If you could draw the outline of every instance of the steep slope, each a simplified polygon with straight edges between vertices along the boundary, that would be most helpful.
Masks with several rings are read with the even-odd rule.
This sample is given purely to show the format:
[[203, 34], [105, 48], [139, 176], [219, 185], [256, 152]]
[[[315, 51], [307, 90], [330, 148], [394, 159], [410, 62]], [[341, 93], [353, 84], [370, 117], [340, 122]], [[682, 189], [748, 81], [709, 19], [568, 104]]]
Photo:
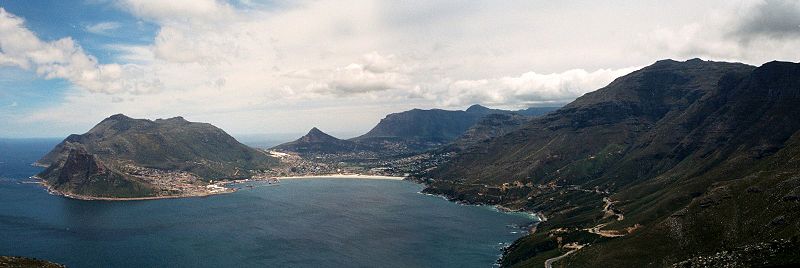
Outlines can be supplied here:
[[470, 108], [469, 111], [452, 111], [437, 109], [427, 110], [415, 109], [399, 113], [390, 114], [380, 121], [375, 127], [365, 134], [353, 139], [355, 141], [364, 141], [372, 139], [393, 139], [415, 141], [422, 143], [426, 142], [437, 143], [445, 143], [454, 139], [463, 133], [478, 120], [485, 115], [492, 112], [488, 109], [474, 109]]
[[[786, 222], [797, 222], [797, 202], [781, 202], [783, 196], [792, 196], [791, 190], [778, 185], [793, 185], [798, 172], [794, 155], [797, 132], [800, 128], [800, 119], [795, 116], [800, 110], [800, 64], [773, 62], [757, 68], [741, 64], [702, 61], [696, 59], [684, 62], [662, 61], [618, 79], [600, 90], [587, 94], [559, 110], [528, 122], [520, 129], [465, 150], [449, 163], [427, 174], [429, 187], [426, 191], [469, 201], [495, 203], [511, 207], [542, 212], [548, 219], [535, 234], [519, 240], [509, 250], [502, 261], [505, 266], [541, 266], [545, 259], [559, 255], [559, 246], [572, 242], [590, 245], [560, 261], [571, 266], [599, 266], [622, 267], [666, 266], [699, 254], [714, 254], [722, 247], [739, 247], [793, 237], [800, 234], [800, 226], [780, 225], [780, 230], [768, 232], [761, 227], [738, 227], [752, 217], [759, 218], [758, 223], [779, 218]], [[763, 183], [762, 189], [772, 189], [769, 196], [748, 195], [740, 198], [742, 191], [755, 183]], [[760, 205], [776, 202], [767, 213]], [[726, 209], [707, 215], [718, 205]]]
[[462, 135], [452, 142], [452, 146], [458, 149], [464, 149], [475, 144], [486, 141], [492, 138], [504, 135], [513, 131], [519, 128], [526, 122], [531, 119], [531, 117], [513, 113], [499, 113], [497, 114], [490, 114], [485, 116], [471, 127]]
[[153, 185], [162, 183], [168, 186], [175, 186], [179, 184], [203, 184], [206, 180], [249, 177], [255, 171], [268, 168], [278, 162], [266, 154], [241, 144], [222, 130], [206, 123], [193, 123], [178, 117], [169, 119], [152, 121], [143, 119], [135, 119], [119, 114], [105, 119], [86, 133], [81, 135], [71, 135], [36, 163], [49, 168], [38, 175], [48, 183], [51, 188], [66, 194], [101, 197], [137, 197], [179, 194], [174, 187], [164, 187]]
[[296, 140], [273, 147], [273, 149], [283, 150], [300, 153], [301, 154], [323, 154], [342, 153], [353, 152], [364, 149], [356, 143], [351, 141], [338, 139], [325, 133], [314, 127], [307, 134]]

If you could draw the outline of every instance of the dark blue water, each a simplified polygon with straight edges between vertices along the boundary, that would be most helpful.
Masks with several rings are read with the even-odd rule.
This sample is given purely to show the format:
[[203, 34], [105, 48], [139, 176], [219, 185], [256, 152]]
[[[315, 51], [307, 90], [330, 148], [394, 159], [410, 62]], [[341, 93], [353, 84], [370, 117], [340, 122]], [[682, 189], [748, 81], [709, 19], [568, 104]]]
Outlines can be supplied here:
[[0, 202], [0, 255], [17, 255], [47, 259], [74, 267], [149, 267], [158, 266], [181, 267], [490, 267], [498, 257], [502, 246], [520, 236], [523, 230], [518, 227], [529, 224], [532, 220], [521, 215], [502, 214], [485, 207], [463, 206], [435, 197], [418, 194], [420, 186], [409, 182], [391, 181], [339, 179], [285, 180], [278, 186], [262, 186], [229, 194], [210, 197], [126, 202], [80, 201], [50, 195], [38, 185], [19, 183], [39, 170], [28, 165], [53, 146], [57, 141], [0, 141]]

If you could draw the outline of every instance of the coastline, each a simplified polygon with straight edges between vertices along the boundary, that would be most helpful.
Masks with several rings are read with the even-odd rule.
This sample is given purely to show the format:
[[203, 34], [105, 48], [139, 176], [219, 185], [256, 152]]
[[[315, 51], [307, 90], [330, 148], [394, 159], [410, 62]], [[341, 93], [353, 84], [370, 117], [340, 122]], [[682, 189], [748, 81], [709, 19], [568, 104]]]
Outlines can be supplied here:
[[[528, 217], [536, 221], [530, 226], [532, 227], [528, 230], [528, 234], [533, 234], [536, 230], [536, 226], [540, 223], [547, 221], [547, 219], [542, 212], [535, 212], [522, 209], [512, 209], [499, 204], [495, 204], [480, 202], [471, 202], [453, 197], [445, 194], [439, 193], [429, 193], [424, 191], [424, 189], [417, 193], [425, 195], [439, 197], [447, 201], [462, 205], [471, 206], [487, 206], [491, 207], [497, 211], [501, 213], [518, 214], [524, 214]], [[417, 183], [427, 187], [428, 185], [423, 182], [413, 181]]]
[[[183, 198], [202, 197], [232, 193], [237, 191], [237, 188], [231, 187], [221, 187], [225, 189], [221, 191], [209, 192], [198, 194], [159, 196], [137, 197], [102, 197], [81, 195], [63, 192], [55, 189], [44, 180], [36, 175], [29, 177], [38, 181], [36, 183], [41, 185], [52, 195], [62, 196], [67, 198], [86, 201], [143, 201], [148, 200], [171, 199]], [[273, 177], [266, 179], [257, 179], [235, 180], [224, 181], [208, 185], [228, 186], [226, 185], [247, 182], [266, 182], [274, 179], [281, 180], [314, 179], [328, 179], [332, 178], [351, 179], [380, 180], [405, 180], [405, 177], [374, 175], [350, 174], [327, 174], [325, 175], [293, 176]]]
[[[351, 174], [340, 174], [311, 175], [305, 176], [290, 176], [274, 177], [255, 179], [246, 179], [222, 181], [211, 184], [225, 189], [221, 191], [204, 193], [200, 194], [165, 196], [137, 197], [120, 198], [110, 197], [98, 197], [72, 194], [59, 191], [50, 186], [47, 181], [35, 175], [30, 177], [39, 181], [35, 183], [42, 185], [50, 194], [78, 200], [89, 201], [144, 201], [151, 200], [202, 197], [232, 193], [237, 192], [240, 188], [229, 186], [232, 184], [247, 182], [269, 182], [277, 180], [277, 186], [281, 180], [343, 179], [384, 180], [392, 180], [397, 181], [406, 180], [410, 180], [427, 187], [426, 183], [414, 180], [408, 177], [377, 175]], [[474, 206], [488, 206], [500, 213], [524, 214], [532, 220], [532, 223], [526, 228], [528, 233], [522, 236], [534, 234], [538, 225], [547, 220], [541, 212], [534, 212], [523, 210], [516, 210], [497, 204], [467, 202], [466, 200], [461, 200], [442, 194], [438, 194], [426, 193], [420, 190], [419, 194], [441, 197], [447, 201], [463, 205]], [[517, 241], [516, 240], [504, 245], [501, 249], [495, 264], [499, 263], [505, 256], [509, 248]]]
[[200, 194], [183, 195], [165, 196], [134, 197], [104, 197], [90, 196], [67, 193], [55, 189], [44, 180], [36, 175], [28, 177], [37, 180], [36, 184], [39, 184], [45, 188], [49, 194], [77, 200], [90, 201], [142, 201], [147, 200], [170, 199], [200, 197], [205, 197], [215, 195], [237, 192], [235, 188], [224, 188], [227, 190], [216, 192], [211, 192]]
[[73, 199], [87, 201], [141, 201], [148, 200], [171, 199], [185, 198], [200, 197], [205, 197], [236, 192], [235, 188], [224, 191], [209, 193], [189, 195], [163, 196], [141, 197], [116, 198], [114, 197], [97, 197], [81, 195], [70, 194], [59, 192], [55, 192], [49, 189], [48, 191], [55, 195], [58, 195]]
[[296, 179], [323, 179], [330, 178], [353, 179], [357, 179], [380, 180], [405, 180], [406, 177], [375, 175], [351, 174], [328, 174], [324, 175], [319, 175], [299, 176], [295, 176], [273, 177], [279, 180], [283, 180], [285, 179], [289, 180]]
[[[523, 237], [531, 235], [537, 231], [538, 225], [548, 220], [544, 213], [540, 212], [534, 212], [522, 209], [512, 209], [499, 204], [494, 204], [482, 202], [472, 202], [454, 197], [443, 193], [434, 193], [426, 192], [424, 189], [417, 193], [424, 195], [439, 197], [447, 201], [466, 206], [489, 206], [499, 213], [522, 213], [533, 220], [534, 220], [527, 228], [527, 233], [519, 238], [504, 246], [500, 249], [500, 253], [493, 267], [499, 266], [508, 253], [510, 248]], [[423, 181], [411, 179], [413, 181], [426, 187], [426, 188], [430, 186]]]

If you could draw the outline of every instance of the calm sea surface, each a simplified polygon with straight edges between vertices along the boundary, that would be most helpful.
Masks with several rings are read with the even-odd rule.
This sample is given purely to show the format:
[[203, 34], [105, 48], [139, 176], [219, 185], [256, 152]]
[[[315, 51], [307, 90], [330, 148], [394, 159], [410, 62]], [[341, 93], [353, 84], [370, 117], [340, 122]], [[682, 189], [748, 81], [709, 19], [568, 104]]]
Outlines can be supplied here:
[[45, 259], [65, 264], [70, 267], [151, 267], [158, 266], [181, 267], [490, 267], [498, 257], [502, 246], [521, 236], [531, 219], [522, 215], [499, 213], [488, 207], [462, 206], [436, 197], [419, 194], [421, 186], [405, 181], [338, 179], [284, 180], [277, 186], [256, 185], [254, 189], [244, 189], [235, 193], [210, 197], [126, 202], [80, 201], [50, 195], [38, 185], [21, 183], [40, 170], [29, 165], [55, 145], [58, 140], [0, 140], [0, 255], [18, 255]]

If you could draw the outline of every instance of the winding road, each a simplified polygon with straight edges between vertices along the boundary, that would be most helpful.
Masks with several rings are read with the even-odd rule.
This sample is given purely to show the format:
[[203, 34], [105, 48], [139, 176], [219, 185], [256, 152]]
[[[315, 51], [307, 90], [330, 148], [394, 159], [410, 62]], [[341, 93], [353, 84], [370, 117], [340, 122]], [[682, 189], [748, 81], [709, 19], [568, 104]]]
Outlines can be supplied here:
[[576, 245], [573, 249], [569, 251], [562, 255], [552, 258], [546, 260], [544, 264], [545, 268], [552, 268], [552, 264], [557, 261], [575, 252], [583, 247], [585, 245]]
[[[600, 229], [604, 227], [609, 223], [603, 223], [605, 224], [600, 224], [591, 228], [582, 229], [590, 233], [605, 237], [620, 237], [625, 236], [625, 234], [621, 234], [615, 231], [604, 231]], [[621, 221], [624, 219], [624, 215], [621, 213], [617, 213], [610, 207], [616, 202], [607, 197], [604, 197], [603, 200], [605, 204], [603, 210], [606, 216], [604, 218], [611, 216], [617, 216], [617, 221]], [[545, 268], [552, 268], [552, 264], [571, 254], [587, 245], [576, 245], [578, 244], [570, 246], [573, 248], [569, 251], [562, 255], [552, 258], [546, 260], [544, 264]]]

